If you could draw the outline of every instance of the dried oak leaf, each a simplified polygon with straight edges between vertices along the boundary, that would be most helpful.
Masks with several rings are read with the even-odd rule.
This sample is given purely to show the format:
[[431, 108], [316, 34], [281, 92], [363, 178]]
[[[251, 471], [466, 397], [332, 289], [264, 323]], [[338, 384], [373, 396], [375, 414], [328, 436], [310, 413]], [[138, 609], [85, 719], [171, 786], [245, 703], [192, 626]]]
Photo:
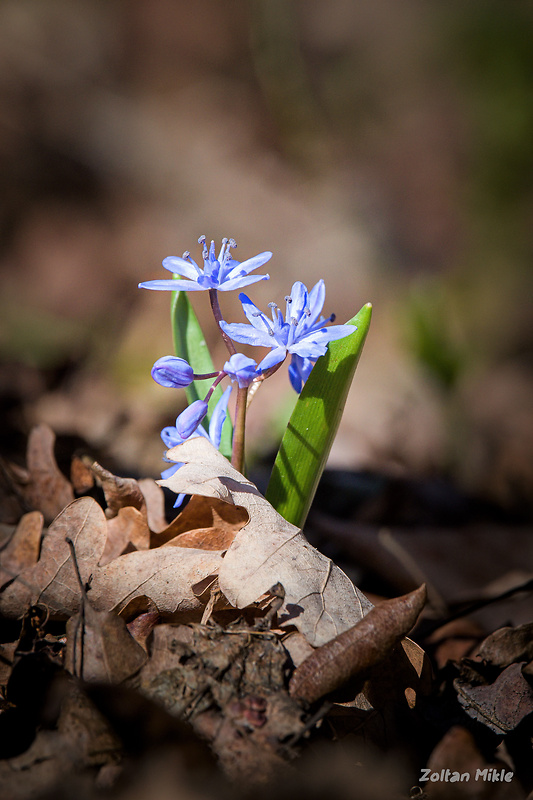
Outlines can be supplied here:
[[107, 528], [108, 534], [106, 544], [99, 563], [101, 567], [126, 552], [134, 550], [148, 550], [150, 543], [150, 532], [147, 525], [146, 516], [140, 511], [132, 506], [128, 506], [119, 509], [117, 515], [107, 521]]
[[499, 735], [506, 734], [515, 729], [525, 718], [533, 716], [533, 688], [522, 674], [522, 664], [514, 663], [504, 669], [494, 682], [488, 685], [472, 685], [458, 678], [454, 680], [453, 685], [457, 692], [458, 699], [468, 715], [477, 720]]
[[34, 565], [38, 560], [44, 520], [42, 515], [38, 510], [26, 514], [21, 518], [8, 543], [0, 553], [0, 589], [7, 583], [12, 580], [25, 569]]
[[107, 505], [106, 516], [110, 519], [116, 516], [121, 508], [128, 507], [132, 507], [138, 510], [145, 508], [145, 500], [138, 483], [135, 479], [116, 476], [95, 461], [91, 467], [92, 471], [100, 481], [103, 490]]
[[147, 654], [131, 635], [123, 619], [109, 612], [95, 610], [88, 601], [84, 600], [82, 610], [69, 619], [66, 626], [67, 640], [65, 659], [65, 668], [74, 675], [85, 681], [119, 683], [134, 675], [143, 665], [147, 659]]
[[342, 686], [354, 677], [364, 677], [378, 664], [390, 656], [394, 648], [405, 635], [411, 630], [426, 601], [427, 596], [425, 584], [418, 589], [404, 596], [383, 602], [373, 608], [357, 624], [317, 649], [301, 664], [297, 667], [291, 678], [289, 690], [291, 695], [311, 703]]
[[495, 666], [505, 667], [514, 662], [528, 662], [533, 660], [533, 623], [527, 623], [514, 628], [506, 627], [497, 630], [486, 638], [481, 644], [477, 654], [479, 658]]
[[73, 540], [83, 583], [90, 581], [90, 600], [95, 610], [113, 610], [120, 612], [134, 599], [147, 596], [163, 616], [187, 618], [200, 615], [205, 604], [194, 593], [193, 587], [208, 576], [217, 572], [222, 560], [221, 552], [169, 547], [131, 552], [114, 559], [106, 565], [98, 567], [108, 536], [108, 522], [101, 507], [91, 497], [83, 497], [73, 502], [62, 511], [51, 525], [43, 540], [40, 559], [33, 567], [23, 570], [0, 594], [0, 611], [9, 617], [20, 617], [31, 604], [41, 603], [47, 605], [52, 616], [64, 618], [76, 613], [81, 603], [79, 587], [66, 538]]
[[163, 530], [167, 527], [167, 522], [165, 516], [165, 507], [164, 494], [162, 490], [152, 478], [145, 478], [138, 481], [139, 487], [143, 495], [146, 508], [147, 519], [149, 530], [156, 534]]
[[25, 497], [31, 508], [39, 510], [43, 513], [45, 521], [51, 521], [59, 514], [64, 507], [74, 500], [74, 495], [71, 484], [59, 469], [55, 460], [54, 451], [55, 435], [51, 428], [43, 423], [32, 429], [28, 440], [27, 453], [27, 467], [29, 475], [29, 482], [24, 488]]
[[152, 550], [131, 552], [113, 560], [108, 564], [95, 570], [91, 584], [90, 599], [95, 608], [113, 610], [120, 613], [135, 598], [145, 596], [154, 602], [161, 615], [166, 618], [175, 618], [183, 621], [200, 617], [204, 605], [194, 593], [193, 587], [208, 576], [216, 573], [222, 562], [221, 552], [196, 550], [183, 548], [165, 547]]
[[[167, 458], [184, 464], [172, 477], [159, 483], [175, 492], [212, 497], [246, 509], [250, 521], [237, 532], [218, 569], [220, 590], [234, 607], [243, 608], [253, 603], [279, 581], [285, 589], [285, 599], [279, 614], [280, 624], [296, 626], [314, 646], [319, 646], [356, 624], [373, 605], [336, 565], [309, 544], [300, 530], [279, 515], [252, 483], [246, 479], [205, 439], [198, 437], [175, 447], [167, 453]], [[168, 551], [176, 548], [163, 548]]]
[[52, 616], [67, 617], [77, 612], [81, 602], [79, 585], [66, 538], [70, 538], [74, 544], [78, 563], [83, 583], [87, 582], [94, 570], [103, 551], [107, 535], [107, 523], [101, 507], [89, 496], [70, 503], [53, 521], [43, 539], [40, 558], [34, 566], [23, 570], [0, 594], [0, 609], [7, 617], [17, 617], [23, 614], [29, 605], [41, 603], [47, 606]]
[[160, 533], [152, 538], [152, 543], [162, 545], [197, 548], [205, 550], [226, 550], [232, 543], [236, 533], [247, 523], [249, 518], [246, 510], [217, 499], [194, 495], [183, 511]]
[[[482, 754], [471, 732], [461, 725], [456, 725], [449, 729], [435, 747], [427, 763], [427, 767], [434, 773], [448, 776], [444, 781], [429, 781], [423, 785], [428, 797], [432, 800], [491, 800], [523, 800], [524, 795], [515, 779], [511, 783], [479, 780], [479, 774], [491, 770], [500, 775], [502, 770], [506, 773], [510, 772], [508, 764], [500, 760], [487, 761], [486, 757]], [[465, 780], [460, 778], [466, 774], [470, 776]]]

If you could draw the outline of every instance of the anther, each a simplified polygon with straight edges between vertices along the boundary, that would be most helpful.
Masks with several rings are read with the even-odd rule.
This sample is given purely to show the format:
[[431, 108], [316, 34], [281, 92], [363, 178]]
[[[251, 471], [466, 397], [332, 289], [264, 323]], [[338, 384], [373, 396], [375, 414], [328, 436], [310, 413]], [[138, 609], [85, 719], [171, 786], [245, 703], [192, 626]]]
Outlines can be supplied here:
[[290, 296], [285, 296], [285, 298], [284, 298], [287, 303], [291, 303], [292, 301], [292, 297]]
[[229, 247], [232, 248], [236, 248], [237, 246], [235, 239], [231, 238], [230, 237], [228, 241], [229, 243]]
[[198, 240], [198, 243], [202, 245], [205, 245], [206, 243], [206, 237], [205, 235], [201, 235]]

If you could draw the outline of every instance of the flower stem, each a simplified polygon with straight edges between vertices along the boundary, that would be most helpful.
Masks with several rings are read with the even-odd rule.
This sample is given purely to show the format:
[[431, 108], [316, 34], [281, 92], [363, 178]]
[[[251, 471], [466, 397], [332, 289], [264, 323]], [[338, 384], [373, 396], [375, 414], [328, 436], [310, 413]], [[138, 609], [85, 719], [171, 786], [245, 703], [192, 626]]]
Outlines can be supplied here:
[[233, 442], [232, 456], [231, 463], [239, 472], [243, 473], [244, 462], [245, 426], [247, 403], [247, 399], [248, 387], [238, 388], [237, 396]]
[[233, 343], [227, 334], [221, 329], [219, 324], [223, 319], [218, 299], [218, 294], [216, 289], [209, 289], [209, 294], [211, 306], [217, 325], [228, 350], [231, 356], [236, 353], [236, 349]]

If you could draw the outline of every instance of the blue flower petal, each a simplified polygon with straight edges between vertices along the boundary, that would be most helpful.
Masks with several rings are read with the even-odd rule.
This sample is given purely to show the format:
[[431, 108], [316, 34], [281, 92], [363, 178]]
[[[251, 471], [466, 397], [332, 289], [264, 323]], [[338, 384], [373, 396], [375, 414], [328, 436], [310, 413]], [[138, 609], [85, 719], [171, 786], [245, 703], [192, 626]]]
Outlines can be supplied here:
[[217, 288], [221, 291], [231, 291], [236, 290], [263, 280], [269, 280], [270, 277], [267, 273], [266, 275], [254, 276], [244, 276], [244, 277], [227, 280]]
[[265, 330], [258, 330], [253, 326], [243, 323], [228, 323], [222, 321], [219, 323], [222, 330], [233, 340], [237, 342], [254, 345], [254, 346], [271, 347], [273, 343], [273, 337]]
[[188, 278], [195, 281], [201, 273], [201, 269], [183, 258], [171, 256], [164, 259], [162, 263], [162, 266], [173, 273], [178, 274], [183, 277]]
[[262, 266], [270, 260], [273, 254], [269, 251], [264, 252], [246, 260], [240, 263], [236, 261], [228, 273], [226, 278], [231, 279], [244, 275], [248, 275], [248, 273]]
[[[219, 450], [223, 425], [227, 415], [227, 408], [230, 395], [232, 390], [231, 384], [224, 392], [216, 405], [211, 418], [209, 428], [209, 438], [214, 446]], [[198, 430], [202, 430], [201, 426]]]
[[288, 350], [291, 354], [295, 354], [302, 357], [315, 359], [327, 353], [327, 343], [319, 343], [305, 339], [290, 346], [289, 346]]
[[283, 346], [272, 349], [259, 364], [257, 368], [263, 372], [279, 363], [283, 361], [286, 356], [287, 352], [287, 348]]
[[203, 290], [204, 287], [198, 285], [196, 282], [187, 280], [173, 279], [175, 280], [153, 280], [139, 283], [138, 287], [152, 290], [167, 291], [198, 291]]
[[324, 280], [320, 279], [314, 286], [309, 293], [308, 297], [308, 301], [310, 313], [309, 320], [309, 325], [314, 324], [318, 318], [322, 310], [325, 300], [325, 295], [326, 293]]

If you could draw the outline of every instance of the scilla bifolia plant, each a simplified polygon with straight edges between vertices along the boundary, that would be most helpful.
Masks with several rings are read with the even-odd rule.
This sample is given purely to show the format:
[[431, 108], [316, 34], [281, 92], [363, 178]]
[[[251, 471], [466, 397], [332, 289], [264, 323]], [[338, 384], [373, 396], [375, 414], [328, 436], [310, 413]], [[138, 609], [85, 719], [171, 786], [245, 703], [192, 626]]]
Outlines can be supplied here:
[[[288, 371], [291, 384], [299, 396], [276, 458], [266, 496], [280, 514], [299, 527], [303, 525], [337, 430], [353, 375], [362, 350], [371, 319], [371, 305], [367, 304], [344, 325], [334, 325], [334, 314], [325, 319], [321, 314], [325, 299], [325, 284], [321, 279], [309, 292], [303, 282], [295, 282], [289, 295], [285, 297], [285, 315], [275, 302], [269, 303], [270, 316], [265, 315], [244, 293], [238, 294], [248, 323], [228, 323], [222, 316], [218, 293], [243, 288], [270, 276], [250, 274], [270, 260], [272, 253], [267, 251], [241, 262], [233, 258], [234, 240], [225, 238], [217, 256], [214, 241], [208, 246], [204, 235], [198, 240], [202, 248], [203, 269], [187, 251], [182, 256], [165, 258], [162, 265], [174, 275], [170, 279], [145, 281], [139, 287], [173, 292], [171, 307], [172, 328], [176, 355], [159, 358], [152, 367], [152, 376], [162, 387], [185, 388], [189, 405], [178, 417], [174, 426], [164, 428], [160, 435], [169, 449], [191, 437], [204, 436], [227, 456], [239, 471], [243, 472], [246, 412], [250, 399], [258, 385], [280, 368], [290, 354]], [[188, 291], [207, 291], [215, 320], [228, 350], [229, 358], [220, 370], [215, 369], [201, 329], [187, 296]], [[269, 349], [259, 363], [236, 350], [235, 342]], [[227, 413], [229, 396], [236, 389], [235, 417], [233, 427]], [[181, 466], [174, 464], [162, 474], [166, 478]], [[227, 377], [231, 383], [223, 393], [220, 383]]]

